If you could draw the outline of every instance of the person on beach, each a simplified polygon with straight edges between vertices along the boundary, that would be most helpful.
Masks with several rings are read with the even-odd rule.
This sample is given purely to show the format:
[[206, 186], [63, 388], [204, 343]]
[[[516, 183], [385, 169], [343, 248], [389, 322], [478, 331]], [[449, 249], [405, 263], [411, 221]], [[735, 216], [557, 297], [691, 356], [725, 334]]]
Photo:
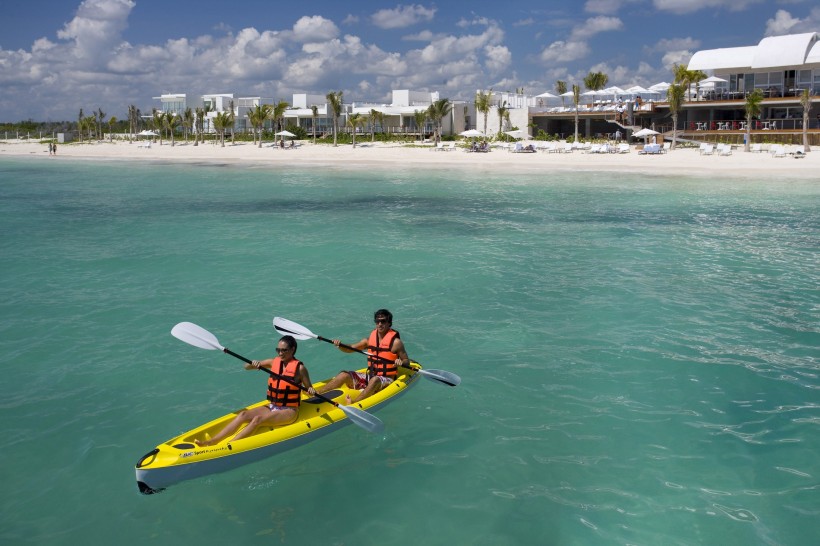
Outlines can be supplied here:
[[[346, 401], [348, 405], [364, 399], [378, 392], [383, 388], [389, 385], [398, 375], [399, 366], [410, 367], [410, 361], [398, 331], [392, 329], [393, 314], [386, 309], [379, 309], [374, 314], [375, 328], [368, 337], [350, 346], [354, 349], [360, 351], [367, 349], [369, 355], [367, 360], [368, 364], [367, 372], [363, 374], [352, 370], [344, 370], [316, 391], [321, 394], [345, 385], [349, 388], [362, 391], [353, 400], [348, 394]], [[349, 353], [354, 351], [342, 346], [340, 340], [334, 338], [333, 342], [341, 351]]]
[[197, 446], [202, 447], [217, 444], [237, 431], [242, 424], [248, 423], [233, 439], [234, 441], [250, 436], [258, 426], [283, 426], [297, 421], [301, 399], [301, 389], [295, 385], [300, 385], [311, 394], [315, 394], [307, 369], [303, 363], [295, 358], [297, 343], [293, 336], [288, 335], [281, 337], [276, 347], [277, 357], [260, 361], [254, 361], [244, 365], [246, 370], [267, 368], [284, 379], [269, 376], [267, 391], [269, 404], [251, 409], [242, 410], [235, 418], [210, 440], [194, 440]]
[[49, 155], [52, 155], [53, 151], [52, 143], [49, 143], [48, 145], [48, 149]]
[[52, 146], [52, 149], [53, 155], [56, 155], [57, 148], [57, 144], [55, 142]]

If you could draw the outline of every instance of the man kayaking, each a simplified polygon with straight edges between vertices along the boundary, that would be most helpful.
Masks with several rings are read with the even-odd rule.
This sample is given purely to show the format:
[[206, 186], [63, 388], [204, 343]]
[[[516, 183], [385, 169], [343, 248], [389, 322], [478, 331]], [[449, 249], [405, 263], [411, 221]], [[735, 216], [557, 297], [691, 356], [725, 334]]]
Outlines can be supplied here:
[[[348, 395], [346, 399], [347, 404], [355, 403], [376, 393], [391, 383], [398, 375], [398, 366], [410, 366], [410, 361], [398, 331], [392, 329], [393, 314], [386, 309], [379, 309], [374, 314], [375, 328], [368, 337], [349, 346], [358, 351], [367, 350], [370, 355], [368, 359], [368, 369], [366, 375], [352, 370], [342, 371], [335, 377], [317, 390], [320, 394], [335, 389], [342, 385], [362, 391], [353, 399]], [[349, 353], [354, 351], [343, 346], [340, 340], [334, 338], [333, 343], [343, 352]]]
[[302, 385], [310, 394], [315, 394], [307, 369], [303, 363], [295, 358], [297, 343], [293, 336], [285, 335], [279, 341], [276, 349], [277, 357], [260, 361], [253, 361], [244, 365], [246, 370], [266, 368], [283, 378], [269, 377], [267, 391], [268, 405], [242, 411], [214, 437], [205, 441], [195, 440], [196, 444], [201, 447], [217, 444], [237, 431], [242, 424], [248, 423], [233, 439], [235, 441], [249, 436], [259, 426], [280, 426], [289, 424], [297, 420], [301, 398], [301, 390], [295, 385]]

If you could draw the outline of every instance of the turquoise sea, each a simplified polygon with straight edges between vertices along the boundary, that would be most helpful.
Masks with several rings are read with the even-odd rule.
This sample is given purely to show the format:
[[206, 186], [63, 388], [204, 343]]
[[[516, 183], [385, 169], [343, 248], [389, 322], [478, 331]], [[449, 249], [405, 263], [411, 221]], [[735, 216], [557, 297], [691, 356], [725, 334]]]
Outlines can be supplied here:
[[[309, 168], [4, 159], [0, 161], [0, 313], [1, 543], [6, 544], [284, 544], [805, 545], [817, 540], [820, 523], [820, 184], [809, 180], [696, 178], [572, 172], [526, 176], [480, 171], [427, 171], [398, 164], [393, 171]], [[133, 464], [152, 447], [190, 428], [264, 397], [265, 379], [225, 354], [193, 348], [170, 336], [176, 322], [192, 321], [215, 333], [223, 345], [251, 358], [271, 357], [277, 336], [270, 323], [274, 315], [291, 319], [324, 336], [357, 342], [372, 328], [372, 312], [381, 306], [391, 309], [411, 357], [430, 368], [450, 370], [464, 379], [456, 389], [425, 381], [377, 414], [387, 426], [379, 437], [352, 426], [282, 456], [212, 477], [184, 482], [152, 497], [138, 494]], [[363, 362], [317, 341], [302, 341], [298, 351], [316, 381]]]

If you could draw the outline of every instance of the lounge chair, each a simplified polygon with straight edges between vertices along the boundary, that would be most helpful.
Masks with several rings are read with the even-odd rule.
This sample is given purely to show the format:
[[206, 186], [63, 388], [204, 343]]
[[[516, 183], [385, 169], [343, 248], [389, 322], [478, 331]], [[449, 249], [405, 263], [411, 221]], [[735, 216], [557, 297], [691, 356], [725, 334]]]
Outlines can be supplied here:
[[664, 142], [663, 145], [662, 149], [662, 153], [667, 153], [670, 149], [671, 151], [671, 142]]
[[751, 152], [760, 153], [762, 152], [762, 145], [760, 144], [751, 144], [750, 149]]
[[714, 151], [714, 145], [708, 144], [707, 143], [701, 151], [701, 155], [713, 155]]
[[444, 143], [442, 142], [440, 142], [436, 144], [436, 146], [431, 150], [438, 151], [444, 151]]
[[629, 144], [625, 143], [620, 143], [617, 149], [617, 153], [629, 153], [630, 149]]
[[786, 157], [786, 152], [784, 146], [780, 145], [775, 145], [777, 146], [772, 146], [771, 151], [773, 157], [778, 158], [778, 157], [782, 158]]
[[732, 151], [730, 146], [726, 144], [718, 144], [717, 149], [718, 155], [721, 156], [728, 156], [732, 154]]

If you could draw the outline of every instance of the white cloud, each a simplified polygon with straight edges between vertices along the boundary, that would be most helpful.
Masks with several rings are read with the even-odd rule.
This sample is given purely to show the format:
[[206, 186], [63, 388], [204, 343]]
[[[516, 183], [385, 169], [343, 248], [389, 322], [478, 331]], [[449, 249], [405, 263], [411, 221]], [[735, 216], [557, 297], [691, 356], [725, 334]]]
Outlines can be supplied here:
[[623, 29], [623, 22], [616, 17], [595, 16], [572, 28], [569, 39], [556, 41], [545, 48], [540, 55], [541, 62], [548, 63], [569, 62], [586, 57], [592, 51], [586, 40], [599, 33], [603, 32], [619, 30]]
[[705, 9], [717, 9], [722, 8], [731, 11], [743, 11], [755, 4], [761, 3], [764, 0], [653, 0], [654, 7], [661, 11], [667, 11], [678, 14], [693, 13]]
[[548, 64], [553, 63], [568, 62], [583, 58], [589, 54], [591, 50], [585, 42], [575, 42], [555, 41], [542, 51], [540, 58], [543, 62]]
[[791, 33], [793, 29], [801, 23], [800, 18], [794, 18], [788, 11], [782, 10], [778, 10], [776, 13], [774, 18], [767, 20], [765, 35], [768, 36], [773, 36], [787, 34]]
[[580, 40], [589, 38], [602, 32], [621, 30], [623, 27], [623, 23], [619, 18], [615, 17], [596, 16], [586, 20], [583, 24], [576, 27], [572, 30], [571, 38], [575, 40]]
[[299, 42], [320, 42], [336, 38], [339, 34], [339, 28], [330, 20], [320, 16], [303, 16], [293, 25], [293, 38]]
[[504, 70], [510, 66], [512, 59], [512, 54], [506, 46], [500, 45], [489, 45], [484, 48], [486, 56], [485, 66], [492, 73], [497, 73]]
[[393, 9], [383, 9], [378, 11], [371, 16], [371, 20], [374, 25], [383, 29], [404, 28], [422, 22], [427, 22], [432, 20], [437, 10], [435, 7], [429, 8], [419, 5], [399, 5]]

